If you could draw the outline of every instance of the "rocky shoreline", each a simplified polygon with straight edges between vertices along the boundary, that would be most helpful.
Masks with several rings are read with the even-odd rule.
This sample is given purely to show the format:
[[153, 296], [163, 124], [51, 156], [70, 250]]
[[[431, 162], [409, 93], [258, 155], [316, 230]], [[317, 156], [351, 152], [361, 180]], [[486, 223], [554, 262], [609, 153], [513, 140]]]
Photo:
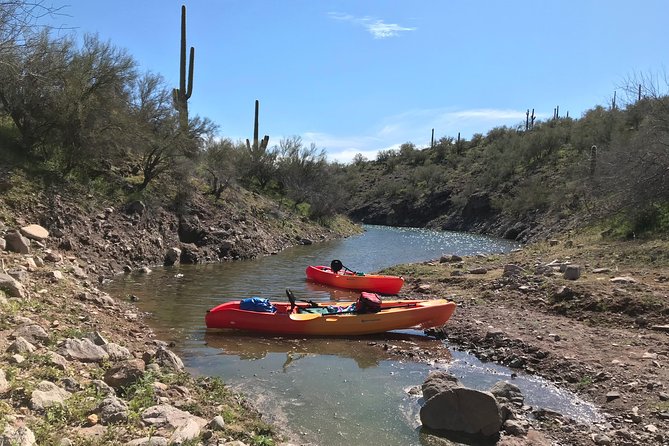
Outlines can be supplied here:
[[280, 439], [279, 433], [261, 420], [261, 416], [239, 395], [234, 394], [220, 380], [192, 377], [187, 374], [179, 357], [169, 350], [170, 346], [156, 338], [140, 313], [129, 303], [116, 300], [98, 289], [88, 278], [77, 257], [71, 254], [65, 256], [47, 247], [50, 243], [45, 230], [39, 226], [29, 225], [20, 232], [11, 230], [2, 239], [8, 246], [0, 252], [2, 268], [0, 272], [0, 349], [4, 360], [0, 372], [0, 444], [22, 445], [59, 445], [90, 444], [120, 445], [203, 444], [263, 444]]
[[153, 265], [226, 261], [272, 254], [294, 245], [349, 235], [361, 229], [341, 219], [336, 228], [327, 228], [298, 217], [263, 197], [238, 189], [228, 193], [243, 195], [214, 207], [194, 203], [191, 215], [184, 219], [161, 207], [134, 202], [116, 209], [93, 200], [70, 201], [57, 194], [15, 200], [12, 204], [14, 212], [0, 219], [0, 353], [4, 359], [0, 371], [0, 444], [25, 446], [36, 445], [159, 445], [166, 444], [251, 445], [283, 445], [287, 435], [266, 423], [244, 396], [234, 393], [219, 379], [195, 378], [184, 371], [182, 361], [154, 334], [132, 302], [114, 299], [99, 288], [114, 275], [132, 271], [146, 271]]

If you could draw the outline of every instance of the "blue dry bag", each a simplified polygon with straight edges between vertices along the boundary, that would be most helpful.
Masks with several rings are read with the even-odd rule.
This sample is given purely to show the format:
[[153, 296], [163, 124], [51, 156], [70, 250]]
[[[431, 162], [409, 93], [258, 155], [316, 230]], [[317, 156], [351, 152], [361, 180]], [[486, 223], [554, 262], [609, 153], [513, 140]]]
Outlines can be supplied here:
[[273, 313], [277, 311], [276, 307], [270, 303], [270, 301], [266, 298], [254, 297], [243, 299], [240, 302], [240, 309], [249, 311], [264, 312]]

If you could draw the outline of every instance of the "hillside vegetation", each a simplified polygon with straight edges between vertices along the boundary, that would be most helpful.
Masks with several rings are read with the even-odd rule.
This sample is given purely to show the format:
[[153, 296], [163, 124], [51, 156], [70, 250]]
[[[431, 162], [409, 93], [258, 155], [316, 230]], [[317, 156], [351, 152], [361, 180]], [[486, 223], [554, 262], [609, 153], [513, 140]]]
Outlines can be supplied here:
[[427, 226], [442, 229], [481, 231], [524, 241], [587, 226], [599, 226], [610, 235], [629, 237], [664, 234], [669, 228], [669, 151], [669, 97], [659, 94], [658, 88], [643, 80], [634, 89], [633, 98], [623, 106], [595, 107], [577, 119], [555, 115], [551, 120], [522, 123], [516, 128], [504, 127], [494, 128], [485, 135], [477, 134], [468, 140], [443, 137], [424, 150], [408, 142], [398, 149], [380, 152], [376, 160], [368, 161], [359, 156], [353, 165], [347, 167], [349, 190], [353, 191], [348, 211], [353, 217], [369, 223], [414, 226]]

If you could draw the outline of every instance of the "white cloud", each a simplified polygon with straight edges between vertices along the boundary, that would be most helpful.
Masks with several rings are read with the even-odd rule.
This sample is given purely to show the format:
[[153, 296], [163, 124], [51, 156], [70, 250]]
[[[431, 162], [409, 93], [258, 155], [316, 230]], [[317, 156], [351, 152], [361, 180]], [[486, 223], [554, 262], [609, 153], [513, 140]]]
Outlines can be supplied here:
[[330, 161], [351, 162], [354, 156], [359, 153], [371, 160], [375, 159], [379, 151], [393, 149], [397, 150], [402, 143], [411, 142], [418, 147], [427, 147], [430, 142], [432, 129], [435, 129], [435, 140], [445, 136], [456, 137], [459, 132], [463, 138], [468, 138], [475, 133], [486, 133], [494, 127], [506, 125], [512, 126], [525, 121], [525, 111], [502, 109], [477, 109], [465, 110], [443, 109], [419, 109], [384, 118], [367, 136], [341, 136], [318, 132], [307, 132], [302, 134], [303, 141], [307, 144], [313, 143], [318, 147], [326, 150]]
[[399, 36], [401, 32], [415, 31], [416, 28], [405, 27], [398, 24], [390, 23], [386, 23], [382, 20], [369, 17], [355, 17], [351, 15], [331, 12], [327, 14], [333, 19], [350, 22], [355, 25], [364, 27], [375, 39], [381, 39]]

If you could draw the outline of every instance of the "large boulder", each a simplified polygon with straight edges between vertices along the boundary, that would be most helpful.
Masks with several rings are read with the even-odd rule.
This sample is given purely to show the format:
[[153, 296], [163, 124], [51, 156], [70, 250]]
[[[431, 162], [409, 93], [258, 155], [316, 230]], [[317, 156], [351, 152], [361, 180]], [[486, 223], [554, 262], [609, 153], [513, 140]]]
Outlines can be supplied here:
[[95, 362], [97, 363], [109, 358], [109, 354], [100, 346], [96, 345], [89, 338], [81, 339], [68, 338], [64, 341], [60, 349], [60, 354], [71, 360], [76, 360], [82, 362]]
[[492, 437], [498, 435], [503, 422], [501, 408], [492, 393], [475, 390], [465, 387], [455, 378], [443, 372], [437, 372], [429, 375], [423, 386], [423, 396], [426, 401], [420, 412], [420, 418], [423, 425], [428, 428], [435, 430], [443, 430], [462, 433], [484, 437]]
[[50, 381], [41, 381], [31, 395], [30, 405], [33, 410], [43, 410], [56, 405], [64, 405], [64, 401], [69, 398], [71, 394]]

